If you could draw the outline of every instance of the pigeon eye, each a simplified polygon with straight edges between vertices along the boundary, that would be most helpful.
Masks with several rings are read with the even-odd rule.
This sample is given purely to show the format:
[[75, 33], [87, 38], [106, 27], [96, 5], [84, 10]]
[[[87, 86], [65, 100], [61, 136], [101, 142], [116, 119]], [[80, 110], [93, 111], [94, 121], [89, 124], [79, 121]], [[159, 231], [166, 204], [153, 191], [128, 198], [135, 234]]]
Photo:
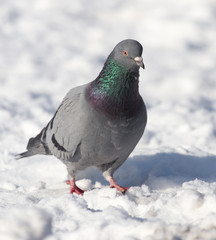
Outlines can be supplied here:
[[128, 56], [128, 54], [126, 50], [123, 50], [123, 54], [124, 56]]

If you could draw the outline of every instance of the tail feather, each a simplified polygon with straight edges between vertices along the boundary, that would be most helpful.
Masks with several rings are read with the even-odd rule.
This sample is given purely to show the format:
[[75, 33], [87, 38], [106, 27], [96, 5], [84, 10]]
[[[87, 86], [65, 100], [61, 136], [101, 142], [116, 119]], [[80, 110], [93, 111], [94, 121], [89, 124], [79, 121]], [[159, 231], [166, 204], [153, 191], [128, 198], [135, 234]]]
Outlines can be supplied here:
[[46, 128], [44, 128], [36, 137], [32, 138], [30, 138], [28, 143], [27, 145], [27, 149], [28, 151], [22, 153], [15, 156], [15, 159], [19, 160], [18, 159], [32, 156], [38, 154], [46, 155], [50, 155], [51, 153], [45, 141], [46, 133]]
[[31, 151], [28, 151], [15, 155], [15, 159], [18, 160], [22, 158], [29, 157], [34, 155], [36, 154], [31, 152]]

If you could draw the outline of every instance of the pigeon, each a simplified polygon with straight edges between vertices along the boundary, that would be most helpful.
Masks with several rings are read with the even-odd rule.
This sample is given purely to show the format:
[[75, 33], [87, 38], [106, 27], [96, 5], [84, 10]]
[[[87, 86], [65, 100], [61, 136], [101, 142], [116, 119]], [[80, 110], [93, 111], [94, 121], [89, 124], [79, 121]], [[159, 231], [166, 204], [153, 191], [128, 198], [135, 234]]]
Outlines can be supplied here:
[[70, 178], [67, 182], [70, 186], [70, 194], [75, 193], [79, 195], [83, 195], [84, 191], [77, 186], [75, 180], [76, 172], [91, 166], [95, 166], [101, 170], [104, 177], [110, 184], [110, 188], [115, 188], [124, 194], [129, 188], [124, 187], [117, 184], [113, 177], [114, 172], [123, 164], [135, 147], [142, 136], [147, 122], [147, 114], [145, 105], [143, 100], [139, 93], [139, 68], [145, 68], [142, 56], [143, 47], [137, 40], [127, 39], [118, 43], [108, 57], [101, 71], [96, 79], [87, 84], [76, 87], [72, 89], [67, 93], [59, 107], [50, 121], [37, 136], [29, 139], [27, 146], [27, 151], [16, 156], [17, 159], [28, 157], [38, 154], [47, 155], [53, 155], [65, 164]]

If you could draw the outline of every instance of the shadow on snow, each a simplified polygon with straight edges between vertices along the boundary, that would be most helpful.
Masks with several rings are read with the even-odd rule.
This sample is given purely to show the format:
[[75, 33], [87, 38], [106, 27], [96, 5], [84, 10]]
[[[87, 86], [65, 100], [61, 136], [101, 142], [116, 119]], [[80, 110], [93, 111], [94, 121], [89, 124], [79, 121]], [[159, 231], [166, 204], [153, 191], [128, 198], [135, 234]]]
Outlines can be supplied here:
[[[125, 186], [140, 186], [143, 184], [150, 185], [152, 189], [159, 188], [177, 186], [181, 185], [184, 181], [190, 181], [196, 179], [202, 180], [207, 182], [211, 182], [216, 181], [216, 156], [208, 156], [202, 157], [186, 155], [175, 153], [159, 153], [154, 155], [143, 155], [131, 157], [118, 169], [114, 175], [115, 179], [121, 184]], [[98, 181], [107, 186], [107, 183], [102, 176], [98, 169], [90, 168], [82, 172], [78, 173], [78, 178], [86, 178], [90, 179], [94, 182]], [[164, 184], [161, 184], [160, 181], [164, 181], [166, 179]], [[154, 180], [154, 184], [151, 185], [152, 180]]]

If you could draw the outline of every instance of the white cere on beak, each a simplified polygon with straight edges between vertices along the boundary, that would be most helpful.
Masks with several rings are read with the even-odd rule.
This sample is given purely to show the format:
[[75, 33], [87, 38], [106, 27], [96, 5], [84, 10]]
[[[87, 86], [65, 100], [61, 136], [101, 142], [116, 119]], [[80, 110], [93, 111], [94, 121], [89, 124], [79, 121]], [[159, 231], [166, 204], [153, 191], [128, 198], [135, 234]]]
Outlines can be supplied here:
[[143, 68], [144, 70], [145, 67], [143, 62], [143, 58], [141, 57], [135, 57], [134, 59], [136, 63], [138, 66]]

